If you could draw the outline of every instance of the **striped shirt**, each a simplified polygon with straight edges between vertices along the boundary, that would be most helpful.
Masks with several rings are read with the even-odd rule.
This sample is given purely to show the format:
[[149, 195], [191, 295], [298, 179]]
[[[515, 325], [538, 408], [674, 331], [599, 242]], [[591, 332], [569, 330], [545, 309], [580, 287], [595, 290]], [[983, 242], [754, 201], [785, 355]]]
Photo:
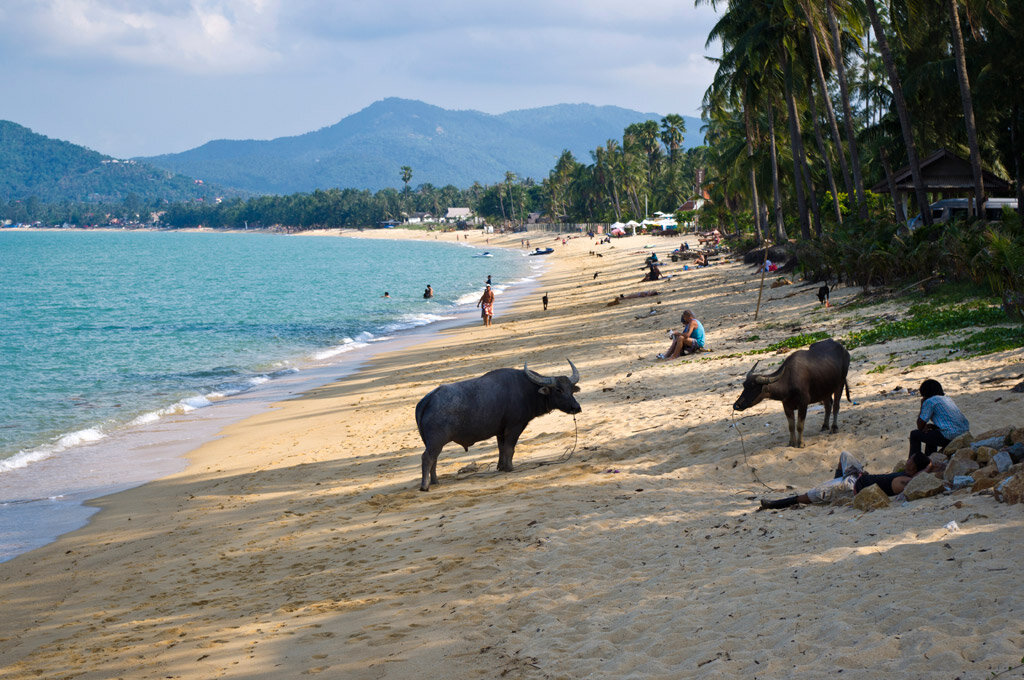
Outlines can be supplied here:
[[964, 433], [969, 431], [969, 422], [950, 397], [943, 395], [937, 395], [923, 401], [919, 417], [926, 422], [931, 421], [942, 433], [944, 437], [951, 440]]

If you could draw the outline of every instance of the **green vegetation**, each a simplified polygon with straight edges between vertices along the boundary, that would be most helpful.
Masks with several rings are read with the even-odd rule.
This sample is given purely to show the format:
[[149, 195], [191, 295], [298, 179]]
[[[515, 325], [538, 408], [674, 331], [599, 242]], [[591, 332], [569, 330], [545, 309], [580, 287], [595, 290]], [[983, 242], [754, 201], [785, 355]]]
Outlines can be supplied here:
[[212, 199], [223, 191], [139, 162], [114, 159], [77, 145], [39, 135], [24, 127], [7, 121], [0, 121], [0, 202], [4, 218], [19, 221], [33, 221], [56, 222], [51, 216], [53, 204], [60, 204], [64, 212], [91, 212], [96, 203], [118, 204], [126, 201], [136, 206], [136, 211], [173, 201], [196, 199]]
[[991, 326], [1007, 322], [1006, 314], [1000, 308], [965, 305], [948, 308], [940, 308], [928, 305], [916, 305], [911, 307], [909, 318], [897, 321], [883, 321], [871, 328], [851, 333], [842, 340], [848, 349], [854, 349], [861, 346], [881, 343], [895, 339], [919, 336], [924, 337], [934, 337], [960, 329], [977, 326], [982, 327]]
[[886, 364], [879, 364], [874, 367], [868, 371], [868, 374], [880, 374], [892, 367]]
[[830, 334], [826, 332], [815, 332], [811, 333], [803, 333], [769, 345], [764, 348], [747, 352], [745, 354], [762, 354], [787, 349], [797, 349], [830, 337]]

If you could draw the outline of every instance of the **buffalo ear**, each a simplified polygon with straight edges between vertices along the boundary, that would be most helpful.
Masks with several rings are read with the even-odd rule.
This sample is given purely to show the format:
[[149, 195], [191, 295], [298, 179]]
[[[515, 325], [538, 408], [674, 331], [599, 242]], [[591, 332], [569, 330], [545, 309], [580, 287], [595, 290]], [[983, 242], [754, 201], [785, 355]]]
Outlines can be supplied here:
[[550, 394], [551, 390], [549, 386], [543, 386], [538, 390], [540, 394], [546, 395]]
[[577, 393], [581, 391], [581, 388], [575, 385], [573, 385], [572, 390], [573, 393]]

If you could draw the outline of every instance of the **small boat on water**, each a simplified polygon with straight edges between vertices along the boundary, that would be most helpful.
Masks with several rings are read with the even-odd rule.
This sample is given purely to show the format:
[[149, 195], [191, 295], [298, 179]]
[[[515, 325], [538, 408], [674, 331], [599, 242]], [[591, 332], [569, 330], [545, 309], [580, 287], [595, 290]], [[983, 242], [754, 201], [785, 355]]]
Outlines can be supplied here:
[[485, 257], [489, 258], [494, 256], [492, 253], [488, 251], [479, 254], [477, 254], [472, 257]]
[[553, 253], [554, 249], [550, 247], [542, 249], [538, 247], [532, 252], [527, 254], [531, 256], [540, 255], [545, 255]]

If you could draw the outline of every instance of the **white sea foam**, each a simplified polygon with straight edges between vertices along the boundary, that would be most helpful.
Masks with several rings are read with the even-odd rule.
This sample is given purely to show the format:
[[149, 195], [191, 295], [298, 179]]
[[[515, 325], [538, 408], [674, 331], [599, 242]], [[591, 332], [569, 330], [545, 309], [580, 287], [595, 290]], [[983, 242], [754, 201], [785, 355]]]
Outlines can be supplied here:
[[60, 436], [55, 443], [38, 447], [28, 451], [21, 451], [13, 456], [0, 461], [0, 473], [11, 470], [25, 467], [33, 463], [47, 459], [56, 454], [72, 447], [101, 440], [107, 435], [97, 428], [87, 428]]
[[344, 338], [341, 344], [314, 353], [311, 358], [315, 361], [325, 361], [342, 354], [365, 346], [374, 336], [367, 332], [362, 332], [357, 335], [357, 339], [348, 338]]
[[427, 313], [419, 313], [417, 314], [407, 314], [400, 317], [395, 321], [389, 324], [384, 327], [385, 332], [389, 333], [418, 327], [439, 321], [454, 319], [456, 317]]

